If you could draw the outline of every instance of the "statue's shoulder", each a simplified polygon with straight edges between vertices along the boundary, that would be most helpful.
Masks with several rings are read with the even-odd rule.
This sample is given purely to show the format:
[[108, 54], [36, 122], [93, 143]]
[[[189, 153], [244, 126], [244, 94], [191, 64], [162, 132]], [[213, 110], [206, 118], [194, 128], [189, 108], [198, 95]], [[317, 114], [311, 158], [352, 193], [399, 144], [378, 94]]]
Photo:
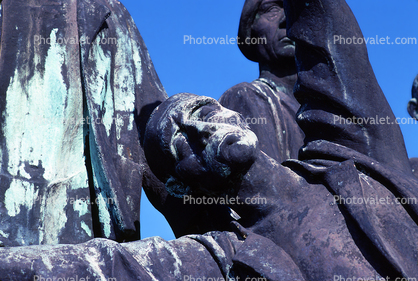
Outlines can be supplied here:
[[267, 84], [261, 82], [257, 79], [250, 83], [246, 82], [243, 82], [233, 86], [223, 93], [219, 101], [223, 105], [233, 102], [234, 104], [239, 100], [242, 102], [246, 100], [252, 100], [257, 97], [261, 98], [265, 97], [265, 92], [269, 90]]

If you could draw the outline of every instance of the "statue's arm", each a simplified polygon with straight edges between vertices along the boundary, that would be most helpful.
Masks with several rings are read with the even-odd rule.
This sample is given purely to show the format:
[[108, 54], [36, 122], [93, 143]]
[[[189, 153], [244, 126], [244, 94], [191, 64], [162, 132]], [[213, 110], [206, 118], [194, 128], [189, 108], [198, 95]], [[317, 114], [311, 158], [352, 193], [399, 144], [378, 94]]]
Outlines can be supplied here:
[[232, 232], [210, 232], [204, 235], [192, 235], [169, 241], [156, 237], [128, 243], [118, 243], [107, 239], [97, 238], [83, 244], [69, 245], [48, 245], [4, 248], [0, 249], [0, 275], [3, 280], [14, 280], [18, 281], [33, 280], [58, 280], [62, 278], [81, 281], [94, 280], [169, 280], [246, 280], [266, 280], [301, 281], [305, 280], [298, 268], [287, 253], [281, 248], [268, 239], [253, 233], [247, 233], [246, 239], [240, 234]]
[[1, 261], [0, 266], [0, 273], [2, 280], [14, 280], [18, 281], [31, 280], [44, 280], [48, 278], [55, 281], [59, 278], [73, 278], [79, 280], [115, 280], [182, 280], [186, 276], [197, 278], [207, 277], [222, 278], [222, 273], [217, 263], [206, 248], [200, 243], [190, 238], [186, 238], [170, 241], [165, 241], [160, 238], [156, 237], [129, 243], [119, 243], [105, 239], [97, 238], [83, 244], [69, 245], [48, 245], [4, 248], [0, 250]]
[[87, 38], [85, 44], [81, 44], [81, 60], [86, 107], [85, 111], [90, 120], [86, 148], [90, 161], [86, 161], [90, 174], [91, 182], [94, 186], [93, 201], [104, 197], [104, 201], [94, 205], [92, 211], [99, 229], [95, 229], [95, 237], [104, 237], [119, 241], [130, 241], [139, 239], [139, 207], [144, 174], [148, 170], [142, 147], [142, 140], [146, 123], [153, 109], [168, 97], [157, 75], [144, 42], [134, 22], [126, 8], [119, 1], [98, 0], [93, 2], [79, 1], [78, 6], [78, 22], [81, 38]]

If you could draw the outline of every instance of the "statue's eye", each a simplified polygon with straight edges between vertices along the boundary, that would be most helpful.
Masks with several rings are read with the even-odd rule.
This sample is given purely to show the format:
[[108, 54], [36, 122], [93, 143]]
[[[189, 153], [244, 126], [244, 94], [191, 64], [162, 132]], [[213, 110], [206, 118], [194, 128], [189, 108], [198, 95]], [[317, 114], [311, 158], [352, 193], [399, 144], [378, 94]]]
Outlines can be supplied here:
[[271, 17], [282, 12], [284, 12], [283, 9], [283, 1], [267, 1], [262, 4], [261, 5], [259, 11], [260, 14], [269, 14], [269, 17]]
[[208, 121], [207, 119], [214, 114], [210, 114], [216, 112], [218, 108], [212, 105], [207, 105], [202, 107], [199, 114], [203, 121]]
[[272, 6], [268, 8], [268, 12], [275, 11], [280, 12], [281, 10], [279, 6], [275, 5]]
[[193, 116], [198, 120], [196, 121], [206, 122], [210, 122], [210, 117], [217, 113], [219, 111], [220, 107], [218, 104], [205, 104], [207, 105], [203, 105], [196, 110], [195, 111], [193, 114]]

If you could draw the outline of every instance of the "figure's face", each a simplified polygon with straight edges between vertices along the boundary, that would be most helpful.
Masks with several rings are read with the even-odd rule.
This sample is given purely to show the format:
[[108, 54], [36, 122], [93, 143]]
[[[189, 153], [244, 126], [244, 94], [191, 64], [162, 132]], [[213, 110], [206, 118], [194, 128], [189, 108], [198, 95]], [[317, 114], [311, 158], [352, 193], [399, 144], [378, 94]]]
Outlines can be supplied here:
[[283, 0], [262, 0], [252, 26], [252, 36], [256, 38], [261, 38], [265, 37], [267, 40], [267, 44], [260, 44], [257, 46], [261, 61], [262, 60], [273, 62], [280, 62], [284, 59], [288, 60], [289, 59], [294, 60], [295, 52], [295, 46], [293, 41], [286, 36], [286, 19], [283, 4]]
[[243, 170], [249, 167], [255, 159], [257, 144], [257, 138], [239, 114], [223, 107], [215, 100], [211, 98], [191, 95], [187, 98], [178, 100], [175, 105], [166, 110], [159, 118], [158, 133], [161, 137], [160, 148], [169, 159], [174, 159], [174, 177], [189, 186], [199, 188], [198, 192], [208, 195], [219, 193], [225, 184]]

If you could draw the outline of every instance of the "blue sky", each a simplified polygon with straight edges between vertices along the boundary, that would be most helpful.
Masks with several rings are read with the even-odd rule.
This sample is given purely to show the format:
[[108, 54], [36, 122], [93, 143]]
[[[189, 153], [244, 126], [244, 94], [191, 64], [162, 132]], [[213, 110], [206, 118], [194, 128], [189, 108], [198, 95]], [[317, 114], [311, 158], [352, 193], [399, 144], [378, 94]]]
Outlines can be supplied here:
[[[219, 98], [225, 90], [236, 84], [246, 81], [250, 82], [258, 77], [258, 65], [245, 59], [235, 44], [212, 44], [202, 45], [184, 43], [185, 36], [196, 38], [236, 37], [243, 0], [228, 0], [194, 1], [187, 0], [167, 1], [122, 0], [121, 2], [127, 7], [144, 39], [158, 74], [168, 94], [171, 95], [182, 92], [187, 92]], [[412, 82], [418, 71], [418, 44], [403, 45], [404, 44], [368, 44], [369, 56], [377, 78], [396, 116], [400, 118], [407, 118], [406, 104], [411, 97]], [[396, 38], [418, 37], [418, 0], [403, 0], [398, 2], [386, 0], [348, 0], [347, 2], [353, 11], [366, 38], [385, 38], [389, 36], [391, 42], [395, 42]], [[142, 237], [158, 236], [168, 240], [175, 238], [163, 217], [144, 199], [141, 206], [141, 223]], [[418, 157], [418, 125], [401, 125], [409, 157]]]

